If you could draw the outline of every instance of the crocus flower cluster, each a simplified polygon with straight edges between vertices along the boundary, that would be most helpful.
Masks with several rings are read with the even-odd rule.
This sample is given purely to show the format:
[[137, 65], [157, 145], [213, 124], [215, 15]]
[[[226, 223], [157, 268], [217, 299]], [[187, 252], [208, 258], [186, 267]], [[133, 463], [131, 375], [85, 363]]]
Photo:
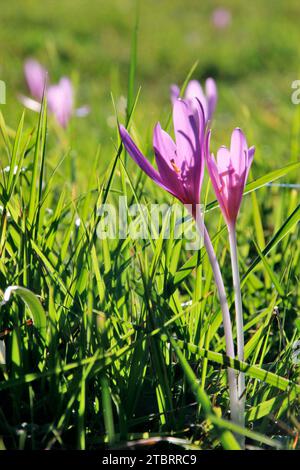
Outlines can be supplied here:
[[[222, 311], [227, 354], [231, 357], [235, 357], [231, 320], [228, 307], [224, 285], [218, 262], [203, 220], [198, 220], [199, 212], [195, 209], [200, 202], [200, 195], [205, 163], [220, 207], [228, 227], [232, 262], [233, 282], [235, 294], [238, 358], [243, 361], [244, 347], [242, 305], [238, 267], [238, 262], [235, 231], [235, 226], [242, 199], [244, 189], [255, 151], [254, 147], [248, 147], [245, 137], [241, 129], [237, 128], [232, 132], [230, 150], [223, 146], [218, 149], [216, 161], [210, 150], [210, 138], [211, 132], [208, 128], [208, 123], [211, 119], [214, 111], [217, 99], [216, 85], [212, 79], [207, 79], [205, 96], [199, 82], [193, 81], [188, 84], [183, 100], [179, 98], [179, 88], [173, 85], [171, 89], [171, 97], [173, 104], [173, 118], [175, 142], [167, 132], [163, 131], [159, 123], [154, 127], [153, 146], [157, 167], [157, 171], [138, 148], [123, 125], [119, 127], [120, 135], [125, 148], [133, 159], [152, 180], [186, 205], [192, 205], [191, 212], [203, 237], [204, 242], [214, 275]], [[232, 420], [244, 426], [244, 401], [245, 389], [244, 374], [240, 373], [237, 378], [233, 370], [229, 368], [228, 373]], [[243, 436], [239, 440], [242, 448], [244, 444]]]
[[217, 97], [215, 82], [211, 79], [210, 85], [206, 86], [207, 94], [205, 98], [200, 85], [197, 81], [191, 81], [188, 85], [184, 99], [176, 99], [174, 93], [172, 97], [173, 105], [173, 118], [175, 142], [169, 134], [164, 131], [159, 123], [155, 126], [153, 136], [153, 146], [158, 170], [155, 169], [137, 147], [124, 126], [119, 126], [120, 134], [124, 145], [129, 154], [145, 173], [155, 182], [185, 204], [200, 204], [200, 191], [203, 175], [205, 160], [217, 199], [227, 224], [235, 224], [241, 203], [244, 189], [255, 151], [254, 147], [248, 148], [246, 139], [241, 129], [237, 128], [232, 133], [230, 150], [223, 146], [218, 149], [216, 162], [209, 148], [211, 131], [206, 131], [207, 117], [210, 119], [215, 107]]
[[48, 85], [48, 75], [46, 70], [38, 61], [29, 58], [25, 63], [24, 68], [25, 78], [32, 98], [21, 96], [20, 98], [23, 104], [28, 108], [38, 112], [40, 111], [44, 89], [47, 97], [49, 111], [54, 115], [58, 123], [61, 127], [66, 128], [72, 116], [76, 115], [80, 117], [84, 116], [89, 113], [89, 108], [85, 106], [78, 109], [74, 109], [74, 92], [72, 84], [68, 77], [62, 77], [57, 84]]
[[201, 182], [203, 178], [204, 164], [203, 142], [205, 130], [205, 121], [203, 109], [199, 101], [195, 99], [194, 105], [190, 106], [187, 100], [178, 100], [174, 103], [173, 110], [173, 119], [175, 138], [175, 143], [170, 135], [162, 129], [159, 123], [155, 126], [153, 137], [153, 146], [158, 170], [155, 169], [137, 147], [124, 127], [120, 125], [120, 134], [125, 147], [128, 152], [135, 161], [148, 176], [160, 186], [166, 190], [182, 202], [183, 204], [195, 206], [199, 203]]

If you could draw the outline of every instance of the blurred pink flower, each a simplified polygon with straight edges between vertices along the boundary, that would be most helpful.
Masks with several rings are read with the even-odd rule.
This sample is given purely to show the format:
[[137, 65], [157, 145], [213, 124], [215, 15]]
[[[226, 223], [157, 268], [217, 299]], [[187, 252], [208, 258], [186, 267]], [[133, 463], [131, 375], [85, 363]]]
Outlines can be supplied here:
[[[216, 107], [217, 99], [217, 89], [215, 81], [213, 78], [208, 78], [205, 83], [205, 94], [200, 83], [196, 80], [191, 80], [188, 84], [185, 91], [184, 99], [188, 101], [193, 105], [194, 100], [192, 99], [197, 98], [200, 102], [204, 111], [205, 119], [206, 123], [211, 120]], [[171, 98], [173, 105], [179, 97], [180, 93], [180, 88], [176, 85], [172, 84], [170, 88]]]
[[24, 72], [26, 81], [30, 92], [33, 98], [39, 101], [43, 100], [42, 99], [44, 87], [46, 83], [47, 79], [47, 71], [36, 61], [32, 59], [28, 59], [25, 63], [24, 68]]
[[227, 223], [228, 227], [234, 227], [240, 207], [244, 189], [253, 159], [255, 150], [253, 146], [249, 148], [245, 137], [241, 129], [237, 128], [232, 132], [230, 150], [224, 146], [220, 147], [217, 153], [217, 160], [215, 161], [214, 155], [210, 153], [209, 147], [210, 135], [210, 131], [207, 135], [205, 149], [205, 155], [207, 166], [211, 181], [223, 215]]
[[58, 123], [64, 128], [66, 128], [71, 117], [75, 115], [82, 117], [89, 113], [89, 108], [85, 106], [78, 109], [74, 109], [74, 92], [72, 84], [69, 78], [65, 77], [61, 78], [58, 84], [48, 86], [48, 75], [46, 70], [40, 63], [33, 59], [29, 59], [25, 62], [24, 69], [25, 77], [30, 93], [34, 99], [24, 96], [20, 96], [20, 99], [24, 106], [35, 111], [39, 112], [41, 108], [41, 101], [43, 96], [44, 88], [46, 93], [47, 97], [49, 111], [54, 115]]
[[59, 84], [49, 86], [48, 90], [47, 95], [49, 110], [55, 115], [57, 120], [62, 127], [66, 127], [73, 113], [74, 99], [73, 94], [73, 88], [71, 83], [69, 79], [65, 77], [60, 79]]
[[231, 21], [231, 15], [230, 11], [224, 8], [217, 8], [213, 11], [212, 16], [212, 22], [214, 26], [218, 29], [224, 29], [228, 27], [230, 25]]

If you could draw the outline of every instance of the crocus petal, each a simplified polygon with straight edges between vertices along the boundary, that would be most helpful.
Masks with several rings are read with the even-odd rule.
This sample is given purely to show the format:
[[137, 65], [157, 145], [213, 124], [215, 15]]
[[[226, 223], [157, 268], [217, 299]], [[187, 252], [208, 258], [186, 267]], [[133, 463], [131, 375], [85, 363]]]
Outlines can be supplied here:
[[196, 139], [199, 139], [197, 125], [191, 111], [191, 109], [187, 102], [183, 100], [177, 100], [174, 105], [173, 110], [173, 118], [175, 135], [177, 152], [178, 157], [181, 161], [181, 165], [185, 164], [189, 165], [192, 161], [195, 155], [196, 145]]
[[164, 159], [157, 150], [155, 151], [156, 161], [159, 169], [159, 173], [161, 178], [161, 181], [157, 183], [175, 197], [184, 203], [189, 203], [189, 198], [187, 194], [180, 178], [176, 175], [175, 171], [172, 170]]
[[209, 77], [206, 81], [205, 86], [206, 95], [207, 107], [207, 114], [206, 118], [207, 120], [211, 120], [216, 107], [217, 99], [217, 88], [215, 80]]
[[[217, 154], [217, 163], [218, 171], [221, 178], [221, 176], [225, 179], [232, 166], [231, 159], [231, 154], [229, 150], [224, 146], [222, 146], [218, 149]], [[231, 171], [234, 171], [233, 167]]]
[[59, 85], [62, 89], [64, 94], [66, 104], [70, 110], [72, 108], [73, 104], [74, 95], [73, 88], [72, 84], [69, 78], [65, 77], [64, 77], [60, 79]]
[[240, 208], [242, 200], [244, 187], [244, 182], [242, 181], [243, 182], [237, 184], [233, 187], [231, 188], [229, 196], [226, 201], [228, 215], [228, 219], [227, 222], [230, 226], [230, 224], [235, 224]]
[[248, 156], [246, 168], [245, 177], [245, 183], [246, 183], [248, 176], [253, 160], [255, 151], [255, 147], [253, 146], [249, 148], [248, 152]]
[[218, 151], [217, 156], [217, 167], [221, 183], [221, 187], [220, 191], [225, 211], [223, 214], [227, 222], [235, 222], [238, 213], [243, 192], [245, 170], [241, 174], [239, 167], [239, 163], [242, 159], [246, 159], [242, 155], [232, 154], [226, 147], [222, 146]]
[[197, 80], [191, 80], [188, 84], [185, 93], [185, 99], [193, 101], [196, 97], [200, 102], [204, 111], [205, 118], [207, 121], [208, 111], [208, 106], [206, 97], [200, 84]]
[[248, 167], [250, 167], [252, 163], [254, 157], [255, 149], [255, 148], [256, 147], [252, 146], [248, 149]]
[[240, 128], [235, 128], [232, 133], [231, 138], [231, 142], [230, 151], [231, 153], [235, 153], [240, 155], [243, 151], [247, 149], [247, 142], [245, 136], [243, 132]]
[[73, 111], [73, 88], [71, 83], [69, 79], [64, 76], [57, 85], [53, 85], [49, 87], [47, 96], [48, 100], [49, 109], [55, 116], [58, 122], [62, 127], [66, 127], [72, 115]]
[[204, 111], [202, 104], [198, 98], [194, 98], [192, 106], [193, 112], [194, 120], [196, 124], [196, 134], [195, 138], [196, 146], [194, 160], [194, 165], [192, 169], [191, 169], [194, 174], [194, 192], [196, 199], [197, 203], [199, 203], [200, 197], [200, 189], [202, 184], [204, 173], [205, 160], [204, 153], [205, 139], [206, 123]]
[[185, 95], [185, 99], [187, 99], [198, 98], [201, 103], [204, 98], [205, 100], [205, 94], [204, 96], [203, 90], [200, 83], [196, 80], [191, 80], [188, 84], [186, 88]]
[[132, 139], [127, 131], [124, 126], [120, 125], [119, 128], [119, 132], [123, 143], [126, 150], [133, 159], [138, 165], [153, 181], [164, 189], [173, 194], [169, 187], [166, 186], [162, 181], [161, 177], [157, 171], [153, 167], [149, 162], [146, 157], [142, 154]]
[[159, 122], [155, 127], [153, 137], [153, 146], [155, 153], [156, 161], [160, 176], [162, 181], [177, 198], [183, 202], [187, 199], [181, 179], [181, 171], [178, 165], [175, 144], [171, 138], [166, 132], [162, 130]]
[[205, 137], [204, 146], [204, 151], [205, 159], [207, 159], [210, 155], [210, 146], [211, 130], [208, 130]]
[[[184, 96], [184, 100], [191, 102], [192, 107], [194, 102], [195, 97], [200, 101], [204, 112], [205, 120], [207, 123], [211, 119], [216, 106], [217, 98], [217, 89], [215, 81], [211, 78], [207, 78], [205, 85], [205, 94], [200, 83], [196, 80], [191, 80], [188, 84], [186, 88]], [[180, 90], [177, 85], [173, 85], [170, 87], [171, 93], [171, 99], [173, 106], [179, 97], [180, 99]]]
[[200, 140], [196, 139], [197, 144], [198, 142], [198, 147], [201, 147], [201, 145], [204, 141], [204, 137], [206, 128], [206, 124], [205, 113], [203, 106], [200, 100], [196, 97], [196, 98], [192, 99], [192, 108], [195, 120], [196, 123], [197, 121], [198, 129], [198, 136], [200, 136]]
[[172, 84], [170, 87], [170, 91], [171, 99], [172, 104], [174, 105], [175, 101], [179, 98], [180, 94], [180, 89], [176, 84]]
[[177, 156], [178, 165], [181, 170], [181, 179], [186, 192], [188, 196], [188, 202], [195, 204], [199, 203], [200, 193], [200, 188], [203, 175], [203, 161], [204, 155], [202, 150], [204, 142], [204, 123], [202, 107], [198, 99], [193, 98], [192, 100], [177, 100], [173, 108], [173, 117], [176, 142]]
[[240, 128], [236, 128], [232, 133], [231, 140], [230, 152], [233, 166], [236, 172], [240, 177], [244, 174], [246, 166], [246, 158], [248, 151], [247, 142], [245, 136]]
[[154, 129], [153, 140], [153, 145], [154, 149], [158, 151], [164, 158], [164, 159], [169, 161], [170, 167], [172, 167], [171, 163], [173, 159], [176, 163], [177, 154], [176, 156], [176, 148], [175, 144], [173, 140], [169, 135], [169, 134], [162, 129], [160, 123], [157, 123]]
[[31, 94], [36, 100], [40, 101], [42, 100], [43, 92], [45, 86], [47, 75], [47, 71], [36, 61], [32, 59], [28, 59], [25, 63], [24, 67], [24, 71], [27, 84]]
[[222, 190], [222, 183], [220, 179], [217, 165], [213, 154], [210, 154], [209, 147], [210, 147], [210, 143], [211, 131], [208, 131], [206, 135], [205, 144], [205, 155], [206, 163], [208, 171], [212, 184], [214, 190], [222, 212], [227, 221], [227, 209], [223, 195]]
[[41, 103], [34, 100], [28, 97], [23, 95], [19, 95], [19, 99], [22, 104], [27, 108], [31, 110], [36, 112], [40, 112], [41, 108]]

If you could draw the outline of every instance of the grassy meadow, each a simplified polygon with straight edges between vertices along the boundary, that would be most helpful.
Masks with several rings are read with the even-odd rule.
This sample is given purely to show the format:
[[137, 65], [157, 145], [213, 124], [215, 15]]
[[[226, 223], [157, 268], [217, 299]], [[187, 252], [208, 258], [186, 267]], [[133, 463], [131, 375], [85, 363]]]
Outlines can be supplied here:
[[[165, 449], [236, 449], [235, 435], [245, 435], [247, 448], [300, 449], [298, 437], [300, 430], [299, 376], [300, 322], [299, 279], [300, 275], [299, 202], [300, 105], [291, 104], [292, 82], [300, 78], [299, 7], [298, 0], [229, 1], [167, 0], [140, 1], [138, 10], [134, 0], [65, 0], [25, 1], [9, 0], [0, 6], [0, 79], [6, 83], [6, 104], [0, 104], [0, 353], [0, 449], [74, 449], [141, 448], [147, 445]], [[245, 336], [245, 361], [230, 361], [225, 353], [225, 341], [219, 302], [205, 248], [195, 251], [187, 249], [186, 240], [174, 237], [174, 218], [170, 238], [164, 239], [164, 219], [155, 238], [137, 239], [131, 236], [99, 239], [100, 205], [108, 202], [117, 208], [119, 195], [150, 210], [150, 203], [173, 202], [173, 198], [147, 178], [122, 149], [116, 123], [129, 124], [130, 132], [153, 163], [152, 130], [157, 121], [171, 130], [170, 84], [182, 84], [191, 77], [202, 82], [211, 75], [218, 84], [218, 101], [212, 124], [212, 150], [229, 143], [233, 127], [241, 127], [256, 151], [237, 224]], [[65, 75], [71, 77], [76, 90], [76, 105], [90, 105], [90, 113], [85, 118], [72, 118], [67, 129], [59, 127], [43, 102], [40, 114], [23, 108], [18, 95], [28, 95], [22, 65], [31, 56], [47, 67], [52, 82]], [[232, 314], [234, 310], [228, 239], [224, 222], [206, 173], [201, 194], [206, 207], [205, 220], [217, 253]], [[246, 374], [246, 426], [240, 429], [230, 421], [226, 369], [228, 365]], [[232, 14], [228, 27], [219, 30], [212, 22], [213, 10], [221, 5]], [[133, 222], [129, 212], [127, 222]]]

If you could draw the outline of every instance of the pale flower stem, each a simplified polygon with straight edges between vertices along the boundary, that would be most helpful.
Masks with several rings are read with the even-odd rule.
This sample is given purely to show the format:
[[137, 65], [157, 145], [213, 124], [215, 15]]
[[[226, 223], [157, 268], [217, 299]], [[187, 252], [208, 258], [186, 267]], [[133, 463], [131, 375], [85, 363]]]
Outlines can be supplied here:
[[[236, 233], [235, 225], [233, 224], [228, 226], [229, 237], [231, 258], [233, 283], [235, 298], [236, 321], [237, 335], [237, 356], [240, 361], [244, 361], [244, 343], [243, 320], [243, 313], [240, 280], [238, 261]], [[238, 380], [238, 396], [240, 404], [240, 414], [239, 423], [241, 426], [245, 425], [245, 374], [239, 371]]]
[[[216, 285], [222, 313], [224, 331], [226, 348], [226, 354], [231, 358], [235, 357], [232, 328], [226, 293], [218, 261], [211, 241], [203, 220], [201, 216], [197, 216], [195, 219], [199, 232], [203, 239], [206, 250], [212, 269]], [[238, 424], [239, 422], [239, 405], [236, 374], [235, 369], [228, 368], [228, 379], [230, 402], [231, 420]]]

